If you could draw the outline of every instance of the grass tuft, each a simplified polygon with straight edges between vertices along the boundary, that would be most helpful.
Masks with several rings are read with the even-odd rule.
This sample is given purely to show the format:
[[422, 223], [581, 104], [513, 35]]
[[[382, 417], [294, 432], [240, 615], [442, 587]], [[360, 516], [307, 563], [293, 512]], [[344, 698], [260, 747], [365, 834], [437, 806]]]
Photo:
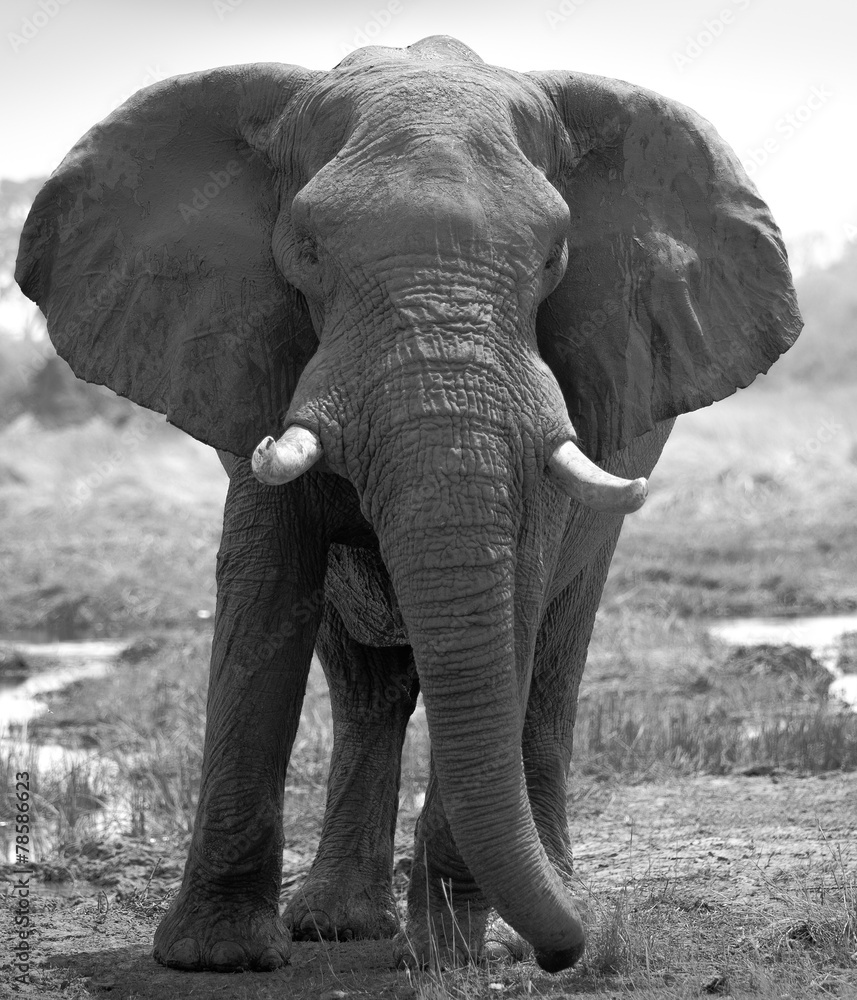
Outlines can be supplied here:
[[604, 779], [613, 778], [634, 781], [661, 780], [672, 774], [718, 774], [788, 770], [811, 774], [857, 769], [857, 715], [831, 704], [801, 712], [800, 707], [772, 705], [765, 714], [758, 710], [734, 716], [718, 699], [705, 697], [689, 701], [686, 697], [613, 693], [582, 700], [576, 724], [573, 769], [576, 774]]

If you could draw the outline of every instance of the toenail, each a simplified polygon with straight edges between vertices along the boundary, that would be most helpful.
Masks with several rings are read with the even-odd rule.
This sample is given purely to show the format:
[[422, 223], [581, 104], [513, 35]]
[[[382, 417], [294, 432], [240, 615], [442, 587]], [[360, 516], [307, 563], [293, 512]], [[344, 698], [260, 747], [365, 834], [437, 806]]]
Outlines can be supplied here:
[[257, 968], [263, 971], [271, 971], [279, 968], [288, 963], [288, 959], [279, 949], [272, 947], [268, 947], [261, 955], [258, 961]]
[[246, 967], [248, 963], [245, 950], [239, 943], [227, 941], [220, 941], [211, 949], [209, 965], [216, 969], [231, 970]]
[[186, 969], [197, 968], [200, 964], [200, 949], [196, 939], [185, 937], [176, 942], [168, 949], [164, 961], [169, 966]]

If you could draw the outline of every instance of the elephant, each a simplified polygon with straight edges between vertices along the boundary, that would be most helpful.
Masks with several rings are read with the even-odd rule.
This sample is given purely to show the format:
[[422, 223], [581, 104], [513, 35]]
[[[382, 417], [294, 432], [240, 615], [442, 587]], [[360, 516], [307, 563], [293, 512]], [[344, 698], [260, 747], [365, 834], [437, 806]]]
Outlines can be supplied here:
[[[781, 233], [737, 158], [709, 123], [676, 101], [621, 81], [567, 71], [518, 72], [490, 65], [453, 37], [431, 36], [403, 49], [375, 45], [354, 51], [329, 72], [271, 63], [231, 66], [168, 79], [140, 91], [80, 139], [39, 192], [23, 229], [16, 278], [45, 314], [54, 344], [78, 376], [131, 398], [217, 450], [228, 473], [198, 809], [181, 889], [155, 933], [154, 958], [187, 970], [270, 970], [288, 962], [291, 939], [395, 937], [400, 961], [423, 964], [434, 945], [450, 962], [482, 953], [490, 920], [531, 945], [539, 966], [553, 972], [572, 967], [584, 951], [586, 914], [569, 890], [572, 861], [566, 802], [577, 698], [594, 619], [623, 518], [644, 503], [649, 478], [676, 417], [744, 388], [792, 345], [802, 325]], [[329, 680], [335, 739], [320, 845], [306, 882], [280, 913], [285, 776], [314, 648]], [[401, 749], [418, 693], [423, 697], [431, 745], [431, 771], [417, 828], [405, 932], [399, 926], [391, 885]]]

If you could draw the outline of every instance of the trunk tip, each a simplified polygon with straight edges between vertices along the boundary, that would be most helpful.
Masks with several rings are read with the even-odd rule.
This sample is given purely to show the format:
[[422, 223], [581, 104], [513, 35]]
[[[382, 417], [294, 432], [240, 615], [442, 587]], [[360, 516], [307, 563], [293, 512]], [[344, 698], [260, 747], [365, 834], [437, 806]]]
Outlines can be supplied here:
[[556, 951], [545, 951], [535, 950], [534, 955], [536, 962], [542, 970], [554, 974], [574, 966], [583, 955], [585, 948], [585, 943], [582, 938], [578, 943], [569, 948]]

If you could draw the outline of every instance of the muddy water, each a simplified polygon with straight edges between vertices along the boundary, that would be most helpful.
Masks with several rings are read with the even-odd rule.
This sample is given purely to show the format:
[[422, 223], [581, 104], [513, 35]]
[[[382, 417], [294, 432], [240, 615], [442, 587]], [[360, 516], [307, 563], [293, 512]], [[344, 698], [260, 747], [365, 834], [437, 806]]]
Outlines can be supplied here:
[[27, 723], [47, 710], [47, 704], [38, 696], [61, 690], [76, 681], [89, 677], [102, 677], [110, 670], [120, 653], [129, 646], [127, 642], [103, 639], [80, 642], [63, 641], [41, 642], [0, 641], [0, 653], [10, 657], [19, 656], [26, 665], [26, 673], [17, 670], [0, 677], [0, 739], [9, 739], [14, 732], [26, 737]]
[[[68, 748], [56, 743], [35, 742], [28, 738], [29, 722], [48, 711], [44, 695], [63, 689], [81, 679], [104, 676], [112, 669], [117, 658], [130, 644], [125, 640], [90, 640], [82, 641], [60, 640], [33, 641], [31, 636], [27, 641], [0, 640], [0, 662], [4, 663], [0, 677], [0, 753], [12, 770], [34, 772], [61, 780], [73, 770], [85, 781], [90, 773], [96, 770], [103, 780], [111, 767], [102, 759], [96, 760], [92, 751]], [[88, 802], [78, 803], [78, 808], [85, 812], [94, 830], [106, 829], [106, 817], [101, 800], [91, 796]], [[13, 862], [15, 856], [13, 826], [0, 822], [0, 856]], [[39, 826], [42, 847], [46, 847], [55, 823], [47, 816]]]
[[17, 654], [29, 668], [24, 680], [18, 672], [11, 676], [0, 676], [0, 738], [7, 738], [11, 731], [24, 729], [29, 721], [45, 711], [47, 706], [38, 696], [62, 689], [80, 679], [102, 676], [110, 670], [117, 657], [127, 646], [128, 642], [98, 640], [94, 641], [12, 642], [0, 642], [0, 653], [12, 656]]
[[709, 623], [709, 633], [730, 645], [738, 646], [771, 645], [777, 646], [788, 645], [809, 648], [814, 656], [835, 678], [828, 691], [831, 698], [838, 698], [857, 711], [857, 674], [844, 672], [839, 664], [844, 637], [850, 633], [857, 633], [857, 615], [831, 615], [787, 618], [763, 617], [731, 618]]

